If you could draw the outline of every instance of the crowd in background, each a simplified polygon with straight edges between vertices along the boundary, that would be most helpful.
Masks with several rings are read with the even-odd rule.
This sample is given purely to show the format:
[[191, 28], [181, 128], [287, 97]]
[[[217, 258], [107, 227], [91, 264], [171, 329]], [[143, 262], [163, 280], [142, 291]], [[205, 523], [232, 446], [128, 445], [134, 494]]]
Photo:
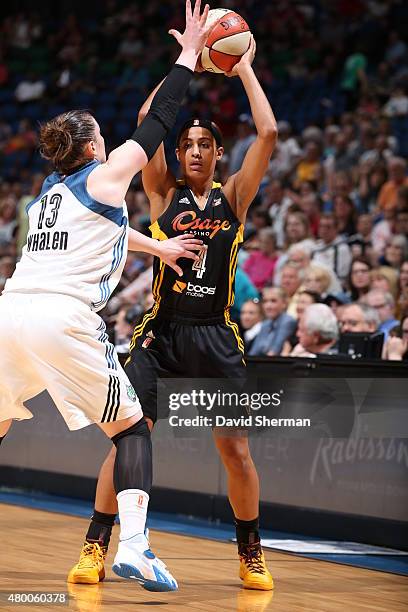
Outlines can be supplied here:
[[[266, 92], [278, 121], [279, 141], [258, 194], [249, 211], [237, 274], [234, 318], [240, 323], [249, 355], [312, 356], [339, 352], [339, 335], [349, 332], [384, 333], [383, 359], [406, 359], [408, 354], [408, 50], [403, 34], [407, 29], [408, 5], [401, 0], [314, 0], [296, 1], [226, 0], [222, 6], [232, 7], [247, 19], [258, 43], [254, 68]], [[127, 3], [108, 0], [97, 4], [92, 1], [75, 13], [75, 4], [45, 2], [38, 8], [0, 17], [0, 290], [14, 269], [27, 235], [26, 204], [39, 193], [42, 181], [51, 170], [37, 152], [38, 122], [71, 108], [90, 107], [100, 124], [109, 150], [127, 138], [135, 128], [138, 110], [149, 92], [165, 74], [176, 51], [174, 41], [164, 34], [171, 27], [182, 28], [182, 3], [178, 0]], [[255, 135], [247, 100], [239, 80], [205, 73], [196, 75], [179, 116], [179, 125], [192, 114], [216, 120], [225, 137], [225, 154], [217, 169], [221, 182], [238, 169]], [[150, 290], [152, 257], [133, 253], [128, 258], [120, 286], [103, 313], [118, 347], [126, 352], [133, 325], [153, 301]], [[132, 227], [148, 232], [149, 206], [137, 175], [126, 198]], [[165, 145], [176, 172], [173, 133]]]

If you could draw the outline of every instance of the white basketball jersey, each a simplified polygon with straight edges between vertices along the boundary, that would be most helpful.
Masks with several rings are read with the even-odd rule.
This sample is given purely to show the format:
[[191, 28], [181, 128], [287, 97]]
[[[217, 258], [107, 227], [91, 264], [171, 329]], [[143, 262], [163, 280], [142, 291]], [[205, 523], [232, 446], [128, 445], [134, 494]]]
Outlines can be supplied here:
[[71, 175], [64, 177], [55, 172], [45, 179], [40, 195], [28, 204], [29, 228], [26, 244], [23, 249], [21, 258], [13, 275], [6, 283], [4, 292], [39, 293], [59, 293], [76, 297], [88, 304], [96, 312], [105, 306], [112, 292], [119, 282], [127, 256], [128, 238], [128, 217], [125, 203], [120, 207], [109, 206], [95, 201], [87, 191], [86, 185], [89, 174], [100, 162], [92, 161]]

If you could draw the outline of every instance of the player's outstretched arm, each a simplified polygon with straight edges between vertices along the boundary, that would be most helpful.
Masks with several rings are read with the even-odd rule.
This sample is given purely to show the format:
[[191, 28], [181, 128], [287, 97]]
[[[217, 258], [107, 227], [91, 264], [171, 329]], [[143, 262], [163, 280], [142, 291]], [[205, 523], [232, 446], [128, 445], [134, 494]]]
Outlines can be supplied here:
[[229, 178], [224, 188], [225, 193], [231, 203], [235, 202], [235, 207], [238, 218], [244, 222], [247, 210], [257, 192], [262, 179], [267, 169], [269, 161], [276, 144], [278, 133], [276, 121], [271, 106], [252, 68], [252, 63], [255, 57], [256, 45], [252, 36], [249, 49], [242, 57], [227, 76], [239, 76], [242, 82], [250, 103], [252, 115], [257, 133], [256, 139], [250, 147], [244, 159], [241, 169], [234, 175]]
[[121, 205], [133, 176], [139, 172], [153, 156], [156, 150], [168, 132], [174, 125], [179, 106], [183, 99], [192, 76], [199, 55], [204, 45], [211, 27], [206, 25], [209, 8], [206, 4], [204, 11], [200, 15], [201, 0], [197, 0], [193, 12], [190, 0], [186, 0], [186, 27], [183, 34], [174, 30], [170, 30], [170, 34], [174, 36], [183, 49], [175, 65], [158, 90], [152, 101], [151, 107], [145, 119], [137, 129], [131, 138], [111, 153], [106, 163], [100, 165], [90, 174], [87, 186], [88, 190], [94, 198], [106, 204]]
[[166, 264], [173, 268], [180, 277], [183, 273], [181, 267], [176, 264], [177, 260], [181, 257], [195, 260], [199, 260], [194, 251], [199, 251], [203, 244], [202, 240], [195, 238], [193, 234], [186, 234], [161, 241], [155, 240], [142, 234], [136, 230], [130, 229], [129, 234], [129, 250], [146, 252], [158, 257]]
[[[147, 165], [143, 168], [142, 177], [143, 187], [150, 204], [150, 216], [152, 222], [156, 221], [164, 211], [169, 194], [171, 190], [176, 188], [176, 179], [167, 164], [164, 145], [162, 141], [152, 158]], [[138, 120], [139, 125], [146, 117], [149, 111], [154, 97], [163, 81], [150, 93], [150, 94], [139, 111]]]

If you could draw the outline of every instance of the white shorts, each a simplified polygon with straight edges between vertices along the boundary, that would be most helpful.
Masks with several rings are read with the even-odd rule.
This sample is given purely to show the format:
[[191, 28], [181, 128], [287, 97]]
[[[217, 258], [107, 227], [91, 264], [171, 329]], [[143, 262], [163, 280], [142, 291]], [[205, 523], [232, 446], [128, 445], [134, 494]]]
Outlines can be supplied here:
[[119, 362], [114, 347], [108, 340], [103, 320], [84, 303], [75, 298], [56, 294], [31, 294], [7, 293], [0, 297], [0, 421], [11, 419], [27, 419], [34, 416], [22, 403], [44, 390], [47, 390], [70, 429], [75, 430], [93, 423], [106, 423], [138, 415], [142, 417], [141, 406], [134, 390]]

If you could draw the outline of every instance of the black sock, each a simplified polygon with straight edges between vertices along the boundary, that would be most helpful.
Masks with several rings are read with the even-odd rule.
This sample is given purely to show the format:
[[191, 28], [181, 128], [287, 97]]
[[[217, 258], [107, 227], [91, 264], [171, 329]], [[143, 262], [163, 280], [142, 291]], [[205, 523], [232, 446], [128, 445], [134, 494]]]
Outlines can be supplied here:
[[110, 514], [99, 512], [94, 510], [86, 537], [86, 542], [98, 542], [102, 546], [108, 548], [112, 530], [112, 528], [115, 522], [116, 514]]
[[0, 446], [2, 442], [4, 440], [5, 436], [0, 436]]
[[259, 516], [254, 519], [249, 521], [245, 521], [240, 519], [235, 518], [236, 535], [238, 546], [242, 545], [249, 545], [259, 543], [260, 539], [259, 534]]

